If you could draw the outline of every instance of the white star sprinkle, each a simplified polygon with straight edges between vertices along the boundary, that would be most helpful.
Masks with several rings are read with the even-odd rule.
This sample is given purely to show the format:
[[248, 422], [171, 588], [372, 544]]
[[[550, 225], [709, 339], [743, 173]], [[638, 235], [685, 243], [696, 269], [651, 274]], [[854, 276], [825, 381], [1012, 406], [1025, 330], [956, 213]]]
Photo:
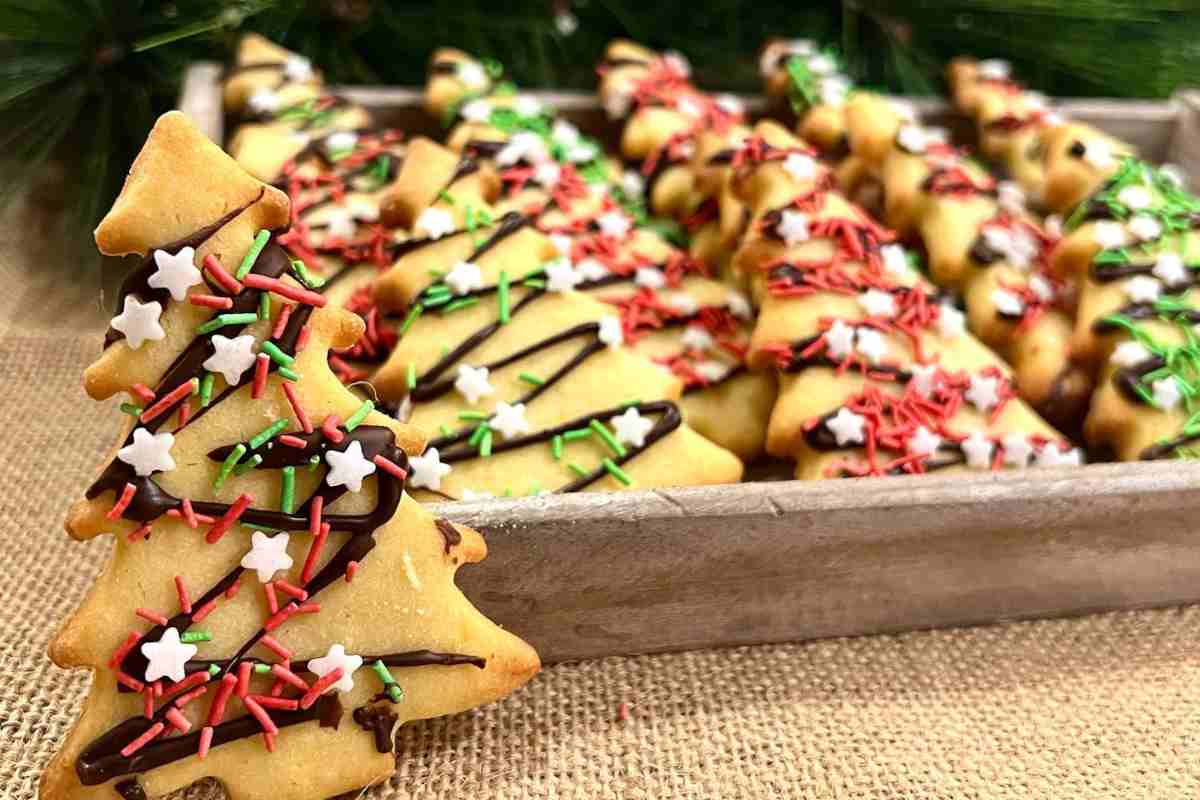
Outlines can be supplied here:
[[564, 234], [555, 233], [550, 235], [549, 238], [559, 255], [563, 257], [569, 257], [573, 244], [573, 240], [571, 236]]
[[544, 267], [546, 279], [546, 291], [559, 293], [573, 290], [576, 286], [584, 280], [584, 276], [578, 272], [567, 258], [560, 258], [546, 263]]
[[580, 132], [578, 128], [566, 120], [561, 119], [557, 119], [554, 123], [551, 130], [551, 138], [553, 142], [563, 147], [569, 147], [578, 143], [580, 139]]
[[652, 289], [658, 289], [663, 288], [666, 284], [666, 279], [664, 273], [659, 269], [652, 267], [641, 267], [636, 270], [635, 277], [635, 283], [640, 286]]
[[622, 191], [627, 197], [634, 198], [641, 198], [645, 190], [645, 181], [642, 175], [638, 171], [630, 169], [625, 171], [622, 176], [620, 186]]
[[835, 61], [827, 55], [822, 54], [818, 54], [809, 58], [807, 62], [807, 67], [809, 71], [815, 75], [827, 75], [832, 74], [837, 71], [837, 65]]
[[1163, 288], [1161, 283], [1154, 278], [1143, 275], [1138, 275], [1126, 281], [1123, 288], [1130, 301], [1136, 303], [1151, 303], [1160, 296]]
[[119, 460], [134, 467], [136, 475], [145, 477], [157, 471], [169, 471], [175, 469], [176, 465], [170, 453], [174, 440], [173, 434], [166, 432], [152, 434], [149, 430], [139, 427], [133, 431], [133, 442], [119, 450], [117, 456]]
[[977, 73], [980, 79], [1001, 81], [1009, 79], [1011, 71], [1011, 67], [1008, 62], [1000, 59], [989, 59], [978, 62], [977, 67]]
[[256, 356], [253, 350], [256, 341], [254, 335], [244, 334], [231, 339], [220, 334], [215, 334], [210, 338], [215, 352], [205, 360], [202, 365], [205, 370], [221, 374], [229, 385], [237, 385], [244, 373], [254, 365]]
[[424, 210], [419, 216], [414, 225], [414, 235], [421, 235], [432, 240], [436, 240], [455, 231], [455, 223], [452, 214], [443, 208], [431, 207]]
[[186, 299], [188, 289], [202, 281], [201, 273], [194, 265], [195, 250], [189, 246], [181, 249], [173, 255], [163, 250], [154, 250], [154, 258], [157, 269], [149, 278], [147, 282], [151, 288], [166, 288], [174, 300], [181, 301]]
[[994, 306], [999, 314], [1007, 316], [1021, 316], [1025, 310], [1025, 305], [1022, 299], [1014, 293], [1008, 290], [998, 288], [993, 291], [991, 297]]
[[844, 102], [852, 86], [851, 82], [847, 77], [840, 75], [831, 75], [821, 79], [818, 88], [818, 93], [822, 104], [833, 106], [838, 106]]
[[598, 281], [610, 276], [611, 272], [602, 262], [594, 258], [583, 258], [578, 264], [576, 268], [585, 281], [592, 282]]
[[600, 215], [595, 219], [601, 234], [621, 239], [628, 235], [631, 228], [631, 222], [627, 215], [619, 210], [613, 210]]
[[357, 229], [357, 224], [352, 211], [348, 208], [334, 207], [327, 211], [325, 217], [326, 229], [326, 235], [333, 238], [348, 240], [353, 237]]
[[974, 431], [964, 440], [960, 444], [967, 466], [972, 469], [981, 470], [986, 470], [990, 468], [994, 451], [994, 444], [979, 431]]
[[1182, 399], [1182, 394], [1179, 385], [1174, 376], [1170, 376], [1152, 382], [1152, 392], [1155, 405], [1162, 411], [1172, 411], [1179, 405]]
[[1027, 205], [1027, 197], [1023, 189], [1016, 183], [1012, 181], [1000, 181], [997, 185], [997, 202], [1000, 208], [1010, 214], [1015, 215], [1023, 214]]
[[611, 315], [607, 315], [600, 318], [599, 322], [598, 337], [601, 342], [605, 344], [611, 349], [615, 349], [621, 346], [624, 341], [623, 329], [619, 318]]
[[1140, 210], [1151, 205], [1153, 201], [1153, 196], [1147, 187], [1139, 185], [1129, 185], [1121, 189], [1117, 195], [1117, 201], [1133, 211]]
[[753, 312], [749, 300], [740, 292], [734, 291], [729, 293], [726, 299], [726, 305], [730, 313], [735, 317], [742, 319], [748, 319], [752, 317]]
[[695, 99], [687, 95], [683, 95], [677, 99], [675, 105], [678, 112], [686, 116], [694, 118], [698, 118], [703, 116], [704, 112], [703, 106]]
[[166, 334], [160, 324], [162, 305], [156, 301], [142, 303], [132, 295], [126, 295], [122, 312], [111, 320], [111, 327], [125, 335], [125, 339], [129, 347], [136, 350], [146, 341], [157, 341], [163, 339]]
[[909, 277], [910, 273], [909, 263], [903, 247], [897, 244], [888, 244], [879, 249], [883, 267], [893, 278], [900, 280]]
[[547, 188], [553, 188], [557, 185], [561, 177], [561, 167], [552, 161], [548, 161], [538, 165], [535, 169], [533, 177], [534, 181], [540, 185]]
[[838, 446], [843, 447], [849, 444], [862, 444], [865, 440], [865, 430], [866, 418], [842, 406], [834, 416], [825, 421], [826, 426], [833, 435]]
[[308, 670], [320, 678], [340, 668], [343, 676], [325, 691], [349, 692], [354, 688], [353, 673], [363, 665], [363, 657], [356, 655], [348, 655], [342, 644], [332, 644], [328, 650], [325, 656], [312, 659], [308, 662]]
[[730, 367], [722, 361], [710, 359], [700, 361], [694, 365], [695, 372], [705, 381], [709, 383], [719, 382], [727, 377], [730, 371]]
[[339, 131], [325, 136], [324, 145], [328, 151], [334, 153], [353, 149], [357, 145], [358, 139], [358, 135], [352, 131]]
[[535, 117], [542, 113], [543, 109], [542, 103], [535, 97], [528, 95], [519, 95], [515, 100], [512, 107], [519, 116], [524, 117]]
[[523, 160], [531, 164], [536, 164], [549, 160], [550, 156], [540, 135], [526, 130], [513, 135], [495, 157], [496, 163], [500, 166], [512, 166]]
[[325, 454], [325, 460], [330, 468], [324, 481], [331, 487], [346, 486], [349, 491], [357, 493], [361, 490], [362, 480], [376, 471], [376, 464], [364, 457], [360, 441], [353, 441], [344, 451], [328, 450]]
[[1041, 275], [1033, 275], [1029, 281], [1029, 288], [1041, 301], [1048, 303], [1053, 301], [1056, 295], [1056, 291], [1053, 285], [1046, 278]]
[[279, 111], [281, 104], [280, 99], [277, 93], [269, 89], [263, 88], [255, 91], [251, 94], [247, 102], [249, 110], [254, 114], [259, 115], [272, 115]]
[[1033, 452], [1033, 448], [1025, 435], [1017, 432], [1007, 434], [1002, 440], [1003, 452], [1003, 463], [1007, 466], [1022, 468], [1027, 467]]
[[920, 456], [932, 456], [942, 444], [942, 438], [924, 426], [918, 426], [907, 441], [908, 452]]
[[714, 344], [714, 340], [710, 333], [701, 325], [689, 325], [681, 337], [680, 342], [686, 350], [699, 351], [703, 352], [709, 350]]
[[871, 289], [859, 294], [857, 300], [868, 316], [873, 317], [881, 316], [888, 319], [893, 318], [897, 311], [894, 298], [890, 292], [877, 289]]
[[1151, 241], [1159, 238], [1162, 234], [1162, 224], [1156, 219], [1146, 215], [1136, 215], [1127, 222], [1128, 231], [1141, 241]]
[[931, 398], [938, 382], [939, 367], [935, 364], [923, 365], [915, 364], [910, 367], [911, 378], [909, 383], [920, 396], [927, 398]]
[[1081, 452], [1074, 448], [1062, 451], [1057, 443], [1048, 443], [1038, 452], [1035, 465], [1040, 468], [1049, 467], [1074, 466], [1080, 466], [1082, 462]]
[[292, 82], [303, 82], [311, 80], [315, 76], [310, 59], [297, 55], [293, 55], [288, 57], [284, 65], [284, 73], [287, 79]]
[[794, 180], [798, 182], [805, 182], [813, 180], [817, 176], [818, 166], [815, 159], [805, 153], [790, 153], [785, 158], [782, 164], [783, 170]]
[[471, 404], [475, 404], [481, 397], [492, 395], [495, 390], [488, 380], [489, 371], [487, 367], [474, 368], [462, 363], [458, 368], [454, 388]]
[[1114, 153], [1108, 142], [1098, 139], [1087, 142], [1081, 142], [1084, 148], [1083, 159], [1090, 165], [1099, 170], [1107, 170], [1113, 168], [1116, 164]]
[[489, 427], [497, 431], [506, 439], [513, 439], [530, 432], [531, 428], [526, 418], [526, 406], [522, 403], [509, 404], [504, 402], [498, 402], [492, 417], [488, 421]]
[[1175, 286], [1189, 282], [1189, 270], [1185, 267], [1182, 259], [1179, 254], [1171, 252], [1163, 252], [1158, 256], [1152, 274], [1168, 286]]
[[636, 407], [630, 407], [622, 414], [611, 417], [609, 421], [613, 428], [614, 435], [619, 443], [636, 447], [642, 447], [645, 443], [645, 438], [654, 427], [654, 420], [642, 416]]
[[1186, 173], [1177, 164], [1166, 163], [1161, 165], [1158, 169], [1160, 175], [1180, 188], [1184, 187], [1186, 183]]
[[256, 571], [261, 584], [270, 582], [278, 571], [290, 569], [293, 564], [293, 559], [287, 552], [289, 533], [281, 532], [272, 537], [261, 531], [255, 531], [252, 536], [251, 548], [241, 559], [240, 566], [246, 569]]
[[631, 104], [631, 96], [623, 92], [614, 92], [604, 99], [603, 104], [604, 109], [609, 118], [614, 120], [623, 118], [628, 114]]
[[924, 153], [928, 146], [928, 138], [923, 128], [915, 124], [905, 124], [899, 128], [896, 138], [897, 143], [902, 150], [912, 154]]
[[469, 89], [480, 89], [487, 85], [488, 79], [485, 71], [480, 65], [472, 61], [462, 61], [457, 64], [456, 71], [456, 76], [459, 81]]
[[776, 226], [776, 232], [788, 246], [794, 246], [809, 239], [809, 216], [799, 211], [785, 210], [780, 214], [780, 219]]
[[965, 398], [981, 412], [986, 413], [999, 404], [1000, 400], [999, 393], [1000, 379], [996, 377], [980, 375], [970, 376], [970, 385], [964, 394]]
[[690, 64], [687, 58], [683, 54], [676, 51], [666, 51], [663, 55], [663, 61], [669, 68], [680, 76], [686, 78], [690, 75]]
[[1061, 239], [1063, 235], [1063, 225], [1062, 216], [1053, 214], [1046, 217], [1043, 223], [1043, 227], [1046, 233], [1053, 239]]
[[1132, 340], [1121, 343], [1115, 348], [1110, 358], [1111, 361], [1120, 367], [1127, 368], [1132, 368], [1152, 358], [1152, 354], [1142, 343]]
[[855, 335], [855, 329], [837, 318], [824, 334], [828, 353], [833, 360], [842, 360], [849, 356], [852, 352]]
[[1125, 246], [1128, 242], [1128, 237], [1124, 228], [1120, 223], [1107, 220], [1095, 222], [1093, 229], [1093, 238], [1100, 247], [1105, 250], [1117, 249]]
[[856, 350], [872, 364], [879, 364], [887, 353], [887, 343], [882, 334], [878, 330], [866, 327], [857, 329], [856, 340]]
[[198, 649], [197, 645], [181, 643], [179, 632], [175, 627], [168, 627], [156, 642], [148, 642], [141, 645], [141, 653], [149, 660], [144, 674], [145, 682], [149, 683], [164, 677], [174, 682], [184, 681], [186, 674], [185, 665], [196, 653]]
[[727, 114], [734, 116], [738, 116], [744, 113], [744, 105], [740, 99], [733, 95], [729, 94], [719, 94], [714, 99], [715, 105], [722, 111]]
[[690, 316], [696, 313], [699, 309], [699, 303], [693, 298], [685, 292], [681, 291], [662, 295], [663, 301], [675, 311], [684, 316]]
[[413, 456], [409, 458], [409, 468], [408, 485], [414, 488], [425, 488], [435, 491], [440, 490], [442, 479], [452, 471], [452, 465], [441, 462], [438, 448], [428, 448], [422, 456]]
[[464, 120], [473, 123], [481, 124], [489, 122], [493, 109], [492, 104], [484, 98], [476, 98], [464, 104], [460, 110], [460, 114]]
[[939, 334], [942, 338], [950, 340], [955, 339], [964, 334], [965, 330], [965, 314], [948, 303], [943, 303], [939, 308], [939, 313], [937, 321]]
[[472, 262], [464, 261], [458, 261], [443, 278], [444, 283], [458, 296], [466, 295], [483, 287], [482, 274], [480, 268]]

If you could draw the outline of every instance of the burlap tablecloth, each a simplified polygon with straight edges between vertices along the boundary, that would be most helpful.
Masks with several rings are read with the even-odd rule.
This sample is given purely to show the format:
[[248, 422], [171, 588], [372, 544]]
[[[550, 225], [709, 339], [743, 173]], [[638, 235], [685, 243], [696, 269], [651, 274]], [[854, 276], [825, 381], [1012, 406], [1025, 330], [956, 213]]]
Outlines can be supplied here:
[[[1200, 609], [1187, 608], [939, 632], [597, 661], [548, 668], [527, 687], [501, 703], [463, 715], [409, 726], [400, 735], [397, 773], [387, 786], [370, 789], [369, 798], [714, 798], [747, 797], [894, 798], [1195, 798], [1200, 795]], [[13, 267], [21, 242], [11, 232], [0, 240], [0, 377], [0, 424], [7, 456], [0, 461], [0, 728], [0, 797], [34, 798], [39, 774], [76, 713], [89, 678], [52, 667], [43, 654], [59, 619], [78, 603], [103, 560], [109, 542], [73, 543], [61, 530], [65, 508], [78, 497], [115, 438], [119, 417], [112, 405], [87, 402], [80, 386], [80, 372], [97, 351], [102, 324], [95, 290], [64, 291], [62, 277], [32, 278]], [[188, 794], [213, 797], [211, 785]]]

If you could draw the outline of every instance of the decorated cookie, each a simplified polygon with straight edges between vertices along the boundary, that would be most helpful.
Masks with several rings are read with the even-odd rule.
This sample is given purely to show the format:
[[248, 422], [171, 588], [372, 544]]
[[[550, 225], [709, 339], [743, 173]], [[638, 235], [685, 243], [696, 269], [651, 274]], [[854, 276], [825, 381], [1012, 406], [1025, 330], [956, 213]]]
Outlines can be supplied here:
[[394, 771], [393, 734], [398, 723], [462, 710], [500, 697], [530, 678], [539, 666], [532, 649], [479, 614], [452, 584], [457, 567], [483, 558], [486, 546], [476, 532], [433, 517], [404, 494], [418, 470], [423, 436], [346, 391], [328, 368], [325, 351], [353, 343], [363, 325], [306, 286], [277, 241], [289, 218], [287, 197], [249, 176], [177, 112], [160, 118], [96, 238], [103, 253], [141, 255], [144, 261], [124, 284], [103, 354], [86, 372], [85, 388], [98, 400], [122, 392], [129, 420], [108, 464], [68, 515], [67, 529], [77, 539], [112, 533], [113, 554], [88, 596], [50, 644], [50, 658], [63, 667], [89, 667], [95, 676], [79, 720], [42, 776], [41, 798], [159, 797], [211, 776], [236, 800], [329, 797], [380, 781]]
[[774, 39], [767, 42], [760, 56], [760, 70], [768, 96], [786, 99], [792, 113], [798, 121], [797, 134], [826, 157], [840, 162], [849, 152], [844, 109], [853, 83], [844, 73], [836, 56], [830, 51], [819, 51], [811, 40], [786, 40]]
[[965, 315], [947, 296], [932, 288], [914, 268], [894, 237], [833, 189], [833, 178], [825, 168], [800, 181], [784, 166], [792, 155], [814, 155], [808, 147], [773, 124], [759, 124], [757, 137], [740, 154], [736, 185], [754, 215], [735, 261], [752, 279], [761, 307], [748, 358], [751, 366], [775, 366], [780, 372], [780, 391], [768, 432], [767, 451], [797, 460], [796, 475], [803, 478], [912, 473], [940, 469], [994, 469], [1079, 463], [1080, 455], [1018, 398], [1005, 363], [967, 332]]

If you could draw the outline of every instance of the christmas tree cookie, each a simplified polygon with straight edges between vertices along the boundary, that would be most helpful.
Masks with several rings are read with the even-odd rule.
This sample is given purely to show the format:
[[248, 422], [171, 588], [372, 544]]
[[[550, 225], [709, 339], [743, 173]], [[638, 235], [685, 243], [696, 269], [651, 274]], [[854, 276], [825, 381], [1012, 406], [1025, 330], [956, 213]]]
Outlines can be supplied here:
[[768, 452], [796, 459], [797, 478], [917, 473], [945, 469], [983, 470], [1080, 463], [1080, 455], [1018, 398], [1004, 362], [965, 331], [965, 318], [948, 297], [931, 287], [914, 269], [892, 235], [834, 190], [831, 175], [817, 164], [807, 180], [786, 166], [788, 159], [814, 158], [815, 153], [775, 124], [760, 123], [757, 136], [740, 154], [736, 185], [754, 215], [735, 261], [753, 282], [761, 306], [749, 356], [751, 366], [777, 366], [781, 384], [768, 433]]
[[370, 126], [370, 115], [366, 110], [342, 97], [324, 91], [321, 78], [306, 58], [282, 48], [255, 34], [243, 36], [237, 49], [234, 61], [223, 77], [223, 99], [226, 115], [237, 123], [227, 138], [227, 150], [248, 172], [263, 181], [274, 181], [289, 160], [302, 159], [313, 149], [322, 148], [335, 152], [346, 149], [349, 135]]
[[406, 495], [423, 437], [345, 390], [327, 367], [326, 350], [354, 342], [363, 324], [306, 287], [277, 241], [289, 218], [287, 197], [248, 175], [176, 112], [160, 118], [96, 238], [103, 253], [142, 255], [143, 263], [125, 282], [102, 356], [86, 371], [85, 388], [96, 399], [125, 393], [126, 432], [98, 477], [68, 515], [67, 530], [77, 539], [112, 533], [113, 553], [92, 590], [50, 644], [50, 658], [63, 667], [89, 667], [95, 676], [79, 720], [42, 776], [41, 798], [158, 797], [205, 777], [217, 778], [233, 800], [325, 798], [380, 781], [394, 771], [393, 729], [404, 721], [454, 712], [502, 697], [536, 672], [539, 660], [529, 647], [479, 614], [452, 584], [457, 566], [482, 559], [486, 547], [477, 533], [433, 517]]

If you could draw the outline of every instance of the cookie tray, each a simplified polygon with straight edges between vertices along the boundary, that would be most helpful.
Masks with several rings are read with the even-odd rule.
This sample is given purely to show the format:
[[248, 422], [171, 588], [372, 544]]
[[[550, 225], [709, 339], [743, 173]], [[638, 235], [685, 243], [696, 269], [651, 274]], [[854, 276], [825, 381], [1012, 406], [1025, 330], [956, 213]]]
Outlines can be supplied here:
[[[907, 630], [1200, 602], [1200, 463], [1160, 462], [961, 476], [896, 477], [833, 482], [763, 481], [733, 485], [605, 494], [584, 494], [436, 505], [434, 512], [483, 531], [491, 551], [486, 561], [461, 571], [459, 585], [486, 614], [534, 643], [546, 661]], [[1193, 179], [1200, 176], [1200, 93], [1186, 91], [1165, 102], [1090, 100], [1062, 101], [1063, 111], [1133, 142], [1151, 160], [1179, 163]], [[360, 87], [338, 91], [367, 106], [385, 123], [433, 137], [442, 133], [420, 108], [420, 90]], [[181, 104], [217, 142], [223, 137], [217, 66], [196, 63], [187, 74]], [[589, 94], [534, 93], [595, 134], [615, 135]], [[926, 117], [962, 127], [965, 123], [936, 100], [916, 102]]]

